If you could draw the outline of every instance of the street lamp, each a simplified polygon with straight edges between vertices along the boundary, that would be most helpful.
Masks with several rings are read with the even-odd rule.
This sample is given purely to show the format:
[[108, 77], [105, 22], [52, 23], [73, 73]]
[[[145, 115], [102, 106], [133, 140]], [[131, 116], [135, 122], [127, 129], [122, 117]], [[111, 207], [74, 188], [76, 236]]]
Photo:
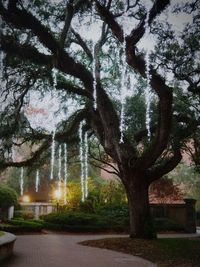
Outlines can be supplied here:
[[59, 201], [61, 197], [61, 190], [55, 190], [56, 204], [56, 209], [58, 213], [59, 207]]

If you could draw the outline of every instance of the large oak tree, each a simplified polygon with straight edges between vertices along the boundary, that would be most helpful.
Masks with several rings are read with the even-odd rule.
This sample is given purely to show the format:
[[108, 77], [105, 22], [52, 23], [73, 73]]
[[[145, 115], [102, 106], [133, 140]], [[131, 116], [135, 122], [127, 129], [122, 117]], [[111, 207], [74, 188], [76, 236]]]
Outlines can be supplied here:
[[[165, 24], [155, 24], [158, 17], [170, 4], [170, 0], [155, 0], [149, 11], [149, 17], [142, 1], [99, 1], [76, 0], [62, 1], [34, 1], [30, 3], [26, 1], [14, 0], [5, 1], [0, 0], [0, 13], [2, 20], [1, 49], [6, 55], [3, 60], [5, 68], [3, 73], [4, 81], [1, 93], [11, 93], [15, 96], [13, 104], [2, 109], [1, 116], [1, 169], [11, 166], [17, 167], [28, 166], [42, 157], [51, 144], [51, 135], [30, 128], [22, 110], [29, 90], [41, 91], [45, 94], [52, 89], [52, 68], [58, 70], [56, 90], [65, 94], [65, 101], [70, 97], [76, 98], [82, 108], [77, 110], [58, 127], [55, 137], [57, 142], [77, 142], [77, 132], [80, 122], [85, 120], [85, 130], [89, 130], [91, 135], [95, 135], [105, 151], [117, 165], [116, 171], [126, 190], [129, 205], [130, 221], [130, 237], [149, 238], [155, 236], [150, 226], [151, 220], [148, 197], [148, 189], [150, 184], [175, 168], [181, 159], [181, 149], [184, 142], [197, 128], [198, 124], [194, 116], [194, 111], [180, 113], [174, 112], [175, 106], [173, 98], [173, 92], [177, 98], [184, 98], [182, 87], [198, 96], [199, 92], [199, 81], [195, 81], [197, 72], [192, 61], [193, 55], [191, 51], [181, 48], [178, 43], [174, 44], [168, 40], [174, 40], [173, 30], [164, 30]], [[157, 98], [157, 108], [155, 117], [151, 124], [151, 136], [149, 141], [148, 133], [145, 124], [133, 127], [133, 131], [128, 130], [124, 132], [124, 139], [121, 143], [119, 107], [113, 97], [120, 91], [120, 83], [116, 82], [120, 67], [116, 64], [114, 56], [116, 50], [121, 46], [121, 53], [125, 51], [125, 60], [128, 67], [127, 72], [137, 75], [138, 79], [147, 79], [147, 64], [144, 52], [138, 48], [138, 44], [144, 37], [147, 25], [157, 37], [157, 52], [151, 55], [152, 62], [149, 66], [150, 85], [154, 94]], [[4, 151], [12, 146], [13, 135], [22, 142], [40, 142], [40, 146], [28, 159], [18, 162], [12, 162]], [[93, 22], [98, 21], [97, 26], [101, 25], [101, 35], [96, 43], [94, 54], [91, 48], [91, 42], [85, 39], [86, 30], [81, 32], [74, 28], [73, 23], [83, 23], [84, 19], [91, 18], [92, 6], [94, 4]], [[163, 70], [173, 73], [173, 79], [185, 81], [190, 86], [180, 84], [173, 87], [169, 80], [170, 75], [166, 81]], [[133, 19], [132, 29], [129, 34], [125, 34], [121, 22]], [[189, 60], [195, 72], [189, 74], [190, 68], [184, 68], [184, 72], [180, 71], [180, 64], [186, 64], [183, 59]], [[191, 5], [185, 6], [185, 11], [192, 14], [197, 9], [198, 1], [194, 1]], [[94, 108], [94, 80], [96, 83], [97, 109]], [[190, 26], [181, 38], [183, 41], [187, 39]], [[119, 91], [114, 90], [112, 96], [113, 83]], [[105, 71], [109, 71], [109, 77], [105, 78]], [[95, 73], [90, 67], [95, 65]], [[170, 46], [171, 56], [167, 50]], [[162, 46], [166, 42], [169, 46]], [[134, 125], [134, 119], [130, 122]]]

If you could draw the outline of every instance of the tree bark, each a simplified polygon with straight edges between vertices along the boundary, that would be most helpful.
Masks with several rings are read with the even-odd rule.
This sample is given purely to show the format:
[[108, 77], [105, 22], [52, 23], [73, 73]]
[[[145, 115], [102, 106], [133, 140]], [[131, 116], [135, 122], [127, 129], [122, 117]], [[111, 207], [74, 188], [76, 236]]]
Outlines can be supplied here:
[[151, 239], [156, 238], [156, 235], [151, 216], [149, 203], [148, 192], [149, 184], [143, 176], [137, 175], [132, 174], [132, 177], [124, 178], [129, 181], [126, 186], [125, 186], [128, 199], [129, 210], [130, 224], [130, 237], [133, 238], [140, 238]]

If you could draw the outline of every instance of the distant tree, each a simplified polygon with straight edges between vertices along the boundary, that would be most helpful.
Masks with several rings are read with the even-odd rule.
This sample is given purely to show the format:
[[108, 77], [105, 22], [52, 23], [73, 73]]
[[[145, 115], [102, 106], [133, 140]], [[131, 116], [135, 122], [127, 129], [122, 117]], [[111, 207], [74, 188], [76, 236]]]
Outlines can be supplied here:
[[170, 203], [182, 201], [184, 196], [184, 192], [183, 191], [180, 187], [180, 185], [174, 183], [173, 180], [166, 177], [162, 177], [162, 178], [158, 180], [151, 184], [149, 192], [149, 199], [151, 203]]

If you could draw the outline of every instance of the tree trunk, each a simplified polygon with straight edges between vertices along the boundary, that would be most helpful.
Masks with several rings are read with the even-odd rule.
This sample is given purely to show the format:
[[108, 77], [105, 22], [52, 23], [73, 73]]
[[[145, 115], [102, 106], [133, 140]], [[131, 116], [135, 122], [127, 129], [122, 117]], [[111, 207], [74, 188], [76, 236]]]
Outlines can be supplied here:
[[129, 207], [130, 225], [130, 237], [133, 238], [142, 238], [149, 239], [156, 238], [156, 234], [154, 229], [150, 212], [149, 200], [148, 195], [148, 190], [149, 184], [144, 180], [146, 179], [141, 179], [144, 177], [130, 177], [134, 179], [131, 179], [131, 181], [129, 176], [129, 182], [127, 187], [126, 185], [126, 190], [127, 194]]

